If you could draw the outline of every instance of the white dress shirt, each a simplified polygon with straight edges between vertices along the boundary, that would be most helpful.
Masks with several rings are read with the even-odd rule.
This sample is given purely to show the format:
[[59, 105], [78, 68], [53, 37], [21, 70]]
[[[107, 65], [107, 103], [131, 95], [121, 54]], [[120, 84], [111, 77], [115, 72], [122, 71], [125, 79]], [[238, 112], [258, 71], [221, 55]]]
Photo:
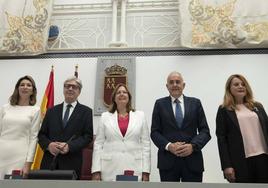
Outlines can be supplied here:
[[[74, 102], [69, 104], [73, 105], [72, 106], [70, 109], [69, 115], [68, 119], [69, 119], [74, 109], [77, 104], [77, 101]], [[66, 103], [64, 100], [63, 108], [62, 119], [64, 118], [64, 115], [67, 108], [67, 105], [70, 103]]]
[[[178, 104], [182, 106], [181, 107], [183, 118], [184, 116], [185, 111], [184, 108], [184, 99], [182, 94], [179, 98], [177, 98], [179, 101], [180, 103]], [[177, 99], [172, 96], [170, 96], [171, 98], [171, 102], [173, 110], [174, 115], [175, 117], [176, 109], [176, 103], [174, 101]], [[168, 147], [171, 143], [170, 141], [165, 147], [165, 148], [168, 152]]]

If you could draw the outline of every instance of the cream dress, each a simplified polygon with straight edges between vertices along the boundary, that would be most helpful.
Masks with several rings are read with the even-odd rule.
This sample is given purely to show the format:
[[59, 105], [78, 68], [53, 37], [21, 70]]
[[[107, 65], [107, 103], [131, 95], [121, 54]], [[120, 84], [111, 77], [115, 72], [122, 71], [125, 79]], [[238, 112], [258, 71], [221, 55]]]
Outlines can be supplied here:
[[40, 107], [36, 106], [11, 106], [9, 103], [0, 108], [0, 179], [3, 179], [5, 174], [11, 174], [12, 170], [17, 169], [22, 169], [26, 161], [28, 162], [32, 162], [34, 157], [37, 141], [37, 137], [40, 126], [41, 115], [40, 114]]

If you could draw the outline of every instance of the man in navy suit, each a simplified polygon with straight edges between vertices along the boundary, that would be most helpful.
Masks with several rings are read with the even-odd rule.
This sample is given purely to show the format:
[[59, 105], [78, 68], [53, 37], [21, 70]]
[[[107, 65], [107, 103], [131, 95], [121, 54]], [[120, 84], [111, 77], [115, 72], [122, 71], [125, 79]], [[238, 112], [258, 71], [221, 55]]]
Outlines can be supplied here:
[[172, 72], [168, 75], [166, 87], [171, 95], [157, 100], [156, 100], [152, 116], [151, 137], [154, 143], [158, 148], [158, 165], [161, 181], [180, 182], [202, 182], [203, 173], [204, 169], [202, 153], [201, 150], [211, 138], [209, 129], [204, 112], [203, 108], [199, 99], [191, 97], [187, 97], [182, 94], [185, 87], [182, 75], [177, 72]]
[[82, 149], [86, 147], [93, 139], [93, 132], [92, 109], [86, 106], [79, 103], [77, 99], [80, 94], [82, 87], [81, 80], [75, 77], [71, 77], [64, 82], [64, 95], [65, 99], [63, 103], [59, 104], [52, 108], [47, 111], [42, 124], [40, 131], [38, 135], [40, 145], [44, 152], [44, 155], [41, 164], [41, 169], [50, 169], [71, 170], [75, 170], [79, 178], [82, 162]]

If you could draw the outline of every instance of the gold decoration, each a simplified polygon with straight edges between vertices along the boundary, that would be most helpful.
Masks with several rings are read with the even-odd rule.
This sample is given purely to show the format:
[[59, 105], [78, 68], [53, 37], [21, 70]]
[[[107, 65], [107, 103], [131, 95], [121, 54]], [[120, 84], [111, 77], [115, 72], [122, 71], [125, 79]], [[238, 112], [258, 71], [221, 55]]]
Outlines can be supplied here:
[[247, 32], [248, 36], [248, 38], [252, 41], [256, 43], [260, 43], [265, 40], [268, 40], [268, 22], [260, 22], [258, 23], [248, 23], [244, 25], [243, 29]]
[[48, 17], [48, 12], [46, 6], [50, 0], [33, 0], [33, 4], [36, 10], [35, 15], [28, 15], [25, 17], [19, 17], [6, 12], [7, 19], [9, 27], [7, 32], [3, 38], [3, 50], [9, 53], [28, 53], [28, 54], [41, 52], [45, 51], [46, 43], [44, 35], [47, 31]]
[[124, 67], [119, 66], [119, 65], [116, 64], [112, 66], [105, 69], [106, 75], [112, 76], [113, 75], [125, 75], [127, 73], [127, 69]]
[[189, 4], [189, 11], [192, 18], [192, 45], [195, 46], [211, 45], [222, 44], [231, 44], [236, 45], [240, 43], [246, 39], [244, 38], [239, 38], [235, 23], [231, 18], [232, 13], [233, 13], [236, 0], [229, 0], [227, 3], [220, 6], [214, 6], [216, 7], [201, 4], [199, 0], [191, 0]]

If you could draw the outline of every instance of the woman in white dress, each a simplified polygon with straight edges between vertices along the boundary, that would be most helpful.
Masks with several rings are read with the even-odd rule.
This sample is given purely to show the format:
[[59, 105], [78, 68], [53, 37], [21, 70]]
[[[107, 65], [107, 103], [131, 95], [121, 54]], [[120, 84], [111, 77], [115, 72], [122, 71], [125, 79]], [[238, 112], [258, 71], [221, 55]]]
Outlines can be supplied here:
[[35, 106], [36, 102], [36, 96], [37, 92], [34, 80], [29, 76], [24, 76], [17, 81], [14, 91], [10, 98], [10, 103], [5, 105], [0, 108], [0, 179], [3, 179], [5, 174], [11, 174], [13, 170], [20, 170], [23, 177], [26, 177], [30, 169], [34, 157], [37, 141], [37, 136], [40, 126], [41, 115], [40, 114], [40, 108], [37, 106]]
[[108, 112], [104, 112], [101, 117], [100, 123], [97, 130], [93, 153], [92, 168], [92, 180], [112, 181], [116, 181], [116, 175], [121, 175], [128, 171], [137, 176], [139, 181], [149, 181], [150, 170], [151, 166], [150, 149], [150, 139], [149, 132], [144, 113], [141, 111], [135, 111], [131, 105], [131, 95], [127, 87], [122, 84], [118, 84], [112, 95], [112, 103], [111, 108]]

